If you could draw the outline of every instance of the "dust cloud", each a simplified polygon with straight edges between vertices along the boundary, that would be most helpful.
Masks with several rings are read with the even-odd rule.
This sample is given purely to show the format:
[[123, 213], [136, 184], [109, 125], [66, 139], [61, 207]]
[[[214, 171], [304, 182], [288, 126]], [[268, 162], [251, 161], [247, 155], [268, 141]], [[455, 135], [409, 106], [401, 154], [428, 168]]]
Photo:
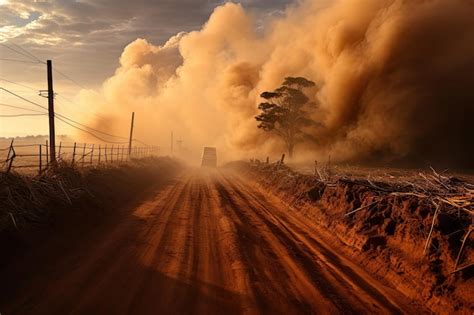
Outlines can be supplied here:
[[259, 25], [259, 17], [249, 13], [239, 4], [228, 3], [216, 8], [205, 25], [198, 31], [177, 34], [160, 47], [139, 38], [125, 48], [120, 58], [120, 65], [115, 74], [104, 82], [100, 92], [82, 90], [79, 101], [93, 105], [103, 119], [95, 124], [111, 131], [126, 135], [131, 111], [135, 111], [137, 119], [136, 136], [147, 142], [161, 145], [166, 153], [170, 142], [170, 131], [174, 130], [175, 140], [182, 140], [182, 155], [197, 157], [203, 145], [217, 146], [221, 161], [246, 157], [262, 157], [283, 152], [283, 143], [273, 136], [257, 128], [255, 118], [260, 93], [278, 87], [286, 76], [303, 76], [316, 82], [317, 86], [308, 96], [317, 104], [310, 115], [323, 126], [311, 131], [316, 140], [297, 145], [295, 155], [308, 158], [323, 158], [330, 154], [333, 160], [390, 163], [405, 161], [421, 164], [432, 163], [469, 167], [474, 163], [474, 147], [471, 140], [474, 135], [474, 0], [342, 0], [338, 1], [303, 1], [287, 8], [284, 15]]

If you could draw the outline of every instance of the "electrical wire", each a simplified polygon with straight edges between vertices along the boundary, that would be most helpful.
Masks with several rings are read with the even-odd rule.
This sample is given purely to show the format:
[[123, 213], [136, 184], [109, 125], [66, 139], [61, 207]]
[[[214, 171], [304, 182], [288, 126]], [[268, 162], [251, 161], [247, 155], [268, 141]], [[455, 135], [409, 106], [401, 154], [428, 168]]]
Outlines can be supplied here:
[[0, 90], [2, 90], [21, 99], [29, 103], [44, 109], [47, 110], [48, 110], [47, 108], [37, 103], [27, 99], [9, 90], [2, 87], [0, 87]]
[[5, 61], [15, 62], [24, 63], [33, 64], [37, 64], [38, 62], [23, 60], [16, 59], [0, 58], [0, 60]]
[[109, 141], [104, 139], [89, 131], [73, 125], [60, 117], [56, 116], [55, 117], [55, 118], [72, 127], [87, 133], [98, 139], [103, 142], [107, 143], [116, 144], [125, 144], [128, 142], [123, 142]]
[[146, 146], [148, 146], [150, 145], [138, 139], [134, 139], [132, 140], [140, 143]]
[[0, 45], [1, 45], [14, 52], [30, 59], [34, 60], [36, 62], [41, 63], [40, 59], [34, 58], [28, 54], [25, 53], [21, 51], [19, 51], [11, 47], [4, 43], [0, 43]]
[[22, 84], [9, 80], [2, 78], [0, 78], [0, 81], [3, 81], [16, 85], [32, 90], [36, 92], [37, 92], [41, 89], [37, 89], [27, 85]]
[[[77, 103], [59, 93], [55, 94], [60, 98], [61, 98], [70, 103], [76, 106], [78, 106], [73, 108], [82, 114], [85, 114], [92, 115], [100, 119], [106, 120], [107, 119], [102, 116], [92, 112], [87, 112], [87, 113], [83, 111], [77, 109], [82, 106]], [[58, 104], [61, 105], [61, 103]]]
[[80, 123], [76, 121], [58, 113], [55, 113], [55, 115], [67, 120], [78, 125], [96, 132], [110, 137], [121, 139], [128, 139], [128, 138], [111, 134], [104, 132], [88, 126]]
[[[127, 139], [127, 138], [110, 134], [93, 128], [86, 125], [80, 123], [66, 116], [59, 113], [55, 113], [56, 118], [60, 118], [65, 119], [71, 122], [83, 127], [94, 131], [111, 137], [122, 139]], [[0, 87], [0, 89], [5, 91], [27, 102], [44, 109], [49, 110], [47, 108], [35, 102], [29, 100], [23, 97], [4, 88]]]
[[[128, 142], [109, 141], [102, 138], [103, 137], [97, 136], [94, 132], [87, 130], [83, 129], [72, 124], [73, 123], [101, 134], [116, 138], [123, 139], [127, 139], [129, 138], [114, 135], [109, 133], [104, 132], [99, 130], [80, 123], [64, 115], [55, 112], [55, 118], [71, 126], [72, 127], [87, 133], [104, 142], [118, 144], [124, 144]], [[23, 97], [4, 88], [0, 87], [0, 90], [3, 90], [29, 103], [39, 107], [43, 109], [48, 110], [47, 108], [37, 103], [27, 99]], [[138, 139], [132, 139], [145, 145], [148, 145]], [[45, 113], [40, 115], [46, 115]]]
[[58, 70], [53, 68], [53, 70], [54, 72], [59, 74], [65, 78], [78, 86], [83, 89], [87, 89], [86, 87], [79, 83], [62, 72]]
[[43, 63], [45, 62], [39, 59], [39, 58], [29, 51], [28, 51], [20, 46], [20, 45], [13, 43], [13, 46], [15, 46], [21, 50], [22, 51], [29, 55], [33, 58], [37, 60], [38, 62]]
[[20, 114], [4, 115], [0, 115], [1, 118], [18, 117], [33, 116], [42, 116], [49, 115], [44, 113], [42, 114]]
[[31, 109], [24, 107], [16, 106], [8, 104], [2, 103], [0, 103], [0, 107], [1, 106], [12, 108], [25, 110], [33, 112], [41, 113], [45, 113], [38, 110]]

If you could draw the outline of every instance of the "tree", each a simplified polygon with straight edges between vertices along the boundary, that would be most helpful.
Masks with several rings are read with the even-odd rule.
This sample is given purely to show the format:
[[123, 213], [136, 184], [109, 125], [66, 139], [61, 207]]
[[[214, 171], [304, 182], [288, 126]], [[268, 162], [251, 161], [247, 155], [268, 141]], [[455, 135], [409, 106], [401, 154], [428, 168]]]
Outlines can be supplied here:
[[302, 77], [287, 77], [282, 84], [282, 86], [272, 92], [263, 92], [260, 96], [266, 100], [266, 101], [259, 104], [258, 108], [262, 112], [254, 118], [259, 122], [258, 127], [268, 132], [272, 132], [279, 136], [285, 143], [288, 151], [289, 157], [292, 157], [295, 145], [300, 142], [309, 135], [305, 133], [304, 128], [317, 124], [309, 118], [309, 113], [305, 110], [315, 103], [310, 103], [308, 97], [301, 91], [305, 88], [314, 87], [315, 83]]

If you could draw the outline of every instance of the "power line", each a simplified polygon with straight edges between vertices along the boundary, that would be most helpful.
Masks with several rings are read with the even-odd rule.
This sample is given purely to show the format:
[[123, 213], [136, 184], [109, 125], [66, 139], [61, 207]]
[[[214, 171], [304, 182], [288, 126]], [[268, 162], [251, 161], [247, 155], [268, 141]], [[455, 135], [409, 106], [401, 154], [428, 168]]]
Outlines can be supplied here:
[[[111, 137], [123, 139], [127, 139], [127, 138], [110, 134], [93, 128], [80, 123], [59, 113], [55, 113], [56, 118], [60, 118], [68, 120], [76, 124], [85, 128], [87, 128], [94, 131]], [[0, 88], [0, 89], [5, 91], [25, 101], [34, 105], [42, 108], [46, 110], [48, 110], [47, 108], [35, 102], [29, 100], [23, 97], [4, 88]]]
[[124, 137], [111, 134], [95, 129], [86, 125], [82, 124], [67, 117], [58, 113], [56, 113], [56, 115], [71, 122], [83, 127], [94, 131], [101, 134], [111, 137], [121, 139], [129, 139]]
[[30, 56], [30, 55], [21, 51], [19, 51], [11, 47], [4, 43], [0, 43], [0, 45], [1, 45], [14, 52], [28, 58], [33, 60], [38, 63], [42, 63], [42, 61], [41, 61], [35, 57]]
[[65, 78], [78, 86], [83, 89], [87, 89], [86, 87], [76, 81], [60, 71], [56, 69], [53, 69], [54, 72], [59, 74]]
[[16, 106], [8, 104], [2, 103], [0, 103], [0, 107], [1, 106], [12, 108], [18, 109], [27, 110], [32, 112], [43, 113], [43, 112], [37, 110], [31, 109], [24, 107]]
[[4, 118], [13, 117], [17, 117], [34, 116], [44, 116], [49, 114], [13, 114], [11, 115], [0, 115], [0, 117]]
[[24, 63], [33, 64], [37, 64], [38, 62], [23, 60], [16, 59], [0, 58], [0, 60], [5, 61], [15, 62]]
[[[82, 106], [77, 103], [59, 93], [58, 92], [57, 96], [72, 104], [78, 106], [73, 108], [83, 114], [93, 115], [94, 116], [100, 119], [105, 119], [104, 117], [93, 112], [86, 112], [81, 110], [77, 110], [79, 109], [77, 108]], [[65, 103], [62, 103], [58, 105], [61, 105]]]
[[150, 145], [138, 139], [134, 139], [132, 140], [140, 143], [146, 146], [148, 146]]
[[59, 117], [55, 116], [57, 119], [70, 126], [77, 129], [87, 133], [100, 140], [103, 142], [115, 144], [125, 144], [128, 142], [121, 142], [109, 141], [104, 139], [89, 131], [76, 126]]
[[28, 51], [20, 46], [20, 45], [13, 43], [13, 45], [20, 49], [22, 51], [29, 55], [33, 58], [37, 60], [39, 62], [44, 63], [43, 61], [39, 59], [39, 58], [29, 51]]
[[0, 81], [3, 81], [16, 85], [32, 90], [37, 92], [41, 89], [37, 89], [27, 85], [21, 84], [20, 83], [9, 80], [2, 78], [0, 78]]
[[[104, 142], [119, 144], [123, 144], [128, 142], [108, 141], [98, 136], [91, 131], [85, 130], [72, 124], [73, 123], [101, 134], [120, 139], [129, 139], [124, 137], [123, 137], [104, 132], [99, 130], [80, 123], [72, 119], [58, 113], [55, 113], [55, 118], [56, 118], [69, 125], [84, 132], [88, 133], [92, 135], [96, 138]], [[27, 99], [23, 97], [4, 88], [0, 87], [0, 90], [3, 90], [29, 103], [44, 109], [48, 110], [47, 108], [37, 103]], [[133, 139], [146, 145], [148, 145], [137, 139]]]
[[27, 99], [11, 91], [4, 88], [0, 87], [0, 90], [4, 90], [4, 91], [21, 99], [29, 103], [44, 109], [47, 110], [48, 110], [47, 108], [37, 103]]

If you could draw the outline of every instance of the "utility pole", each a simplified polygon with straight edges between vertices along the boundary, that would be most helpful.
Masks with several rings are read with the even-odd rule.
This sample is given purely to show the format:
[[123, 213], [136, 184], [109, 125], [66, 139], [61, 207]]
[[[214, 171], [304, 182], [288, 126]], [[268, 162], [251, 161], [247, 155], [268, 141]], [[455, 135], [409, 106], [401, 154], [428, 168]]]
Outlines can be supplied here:
[[134, 120], [134, 112], [132, 112], [131, 125], [129, 141], [128, 156], [129, 160], [130, 159], [132, 147], [133, 136]]
[[171, 153], [171, 157], [173, 154], [173, 131], [171, 131], [171, 145], [170, 149]]
[[182, 144], [183, 140], [180, 139], [176, 141], [178, 145], [178, 153], [181, 154], [182, 152]]
[[53, 81], [52, 70], [52, 61], [47, 59], [47, 70], [48, 92], [48, 105], [49, 127], [49, 134], [50, 156], [51, 165], [56, 166], [56, 159], [55, 136], [55, 124], [54, 101]]

